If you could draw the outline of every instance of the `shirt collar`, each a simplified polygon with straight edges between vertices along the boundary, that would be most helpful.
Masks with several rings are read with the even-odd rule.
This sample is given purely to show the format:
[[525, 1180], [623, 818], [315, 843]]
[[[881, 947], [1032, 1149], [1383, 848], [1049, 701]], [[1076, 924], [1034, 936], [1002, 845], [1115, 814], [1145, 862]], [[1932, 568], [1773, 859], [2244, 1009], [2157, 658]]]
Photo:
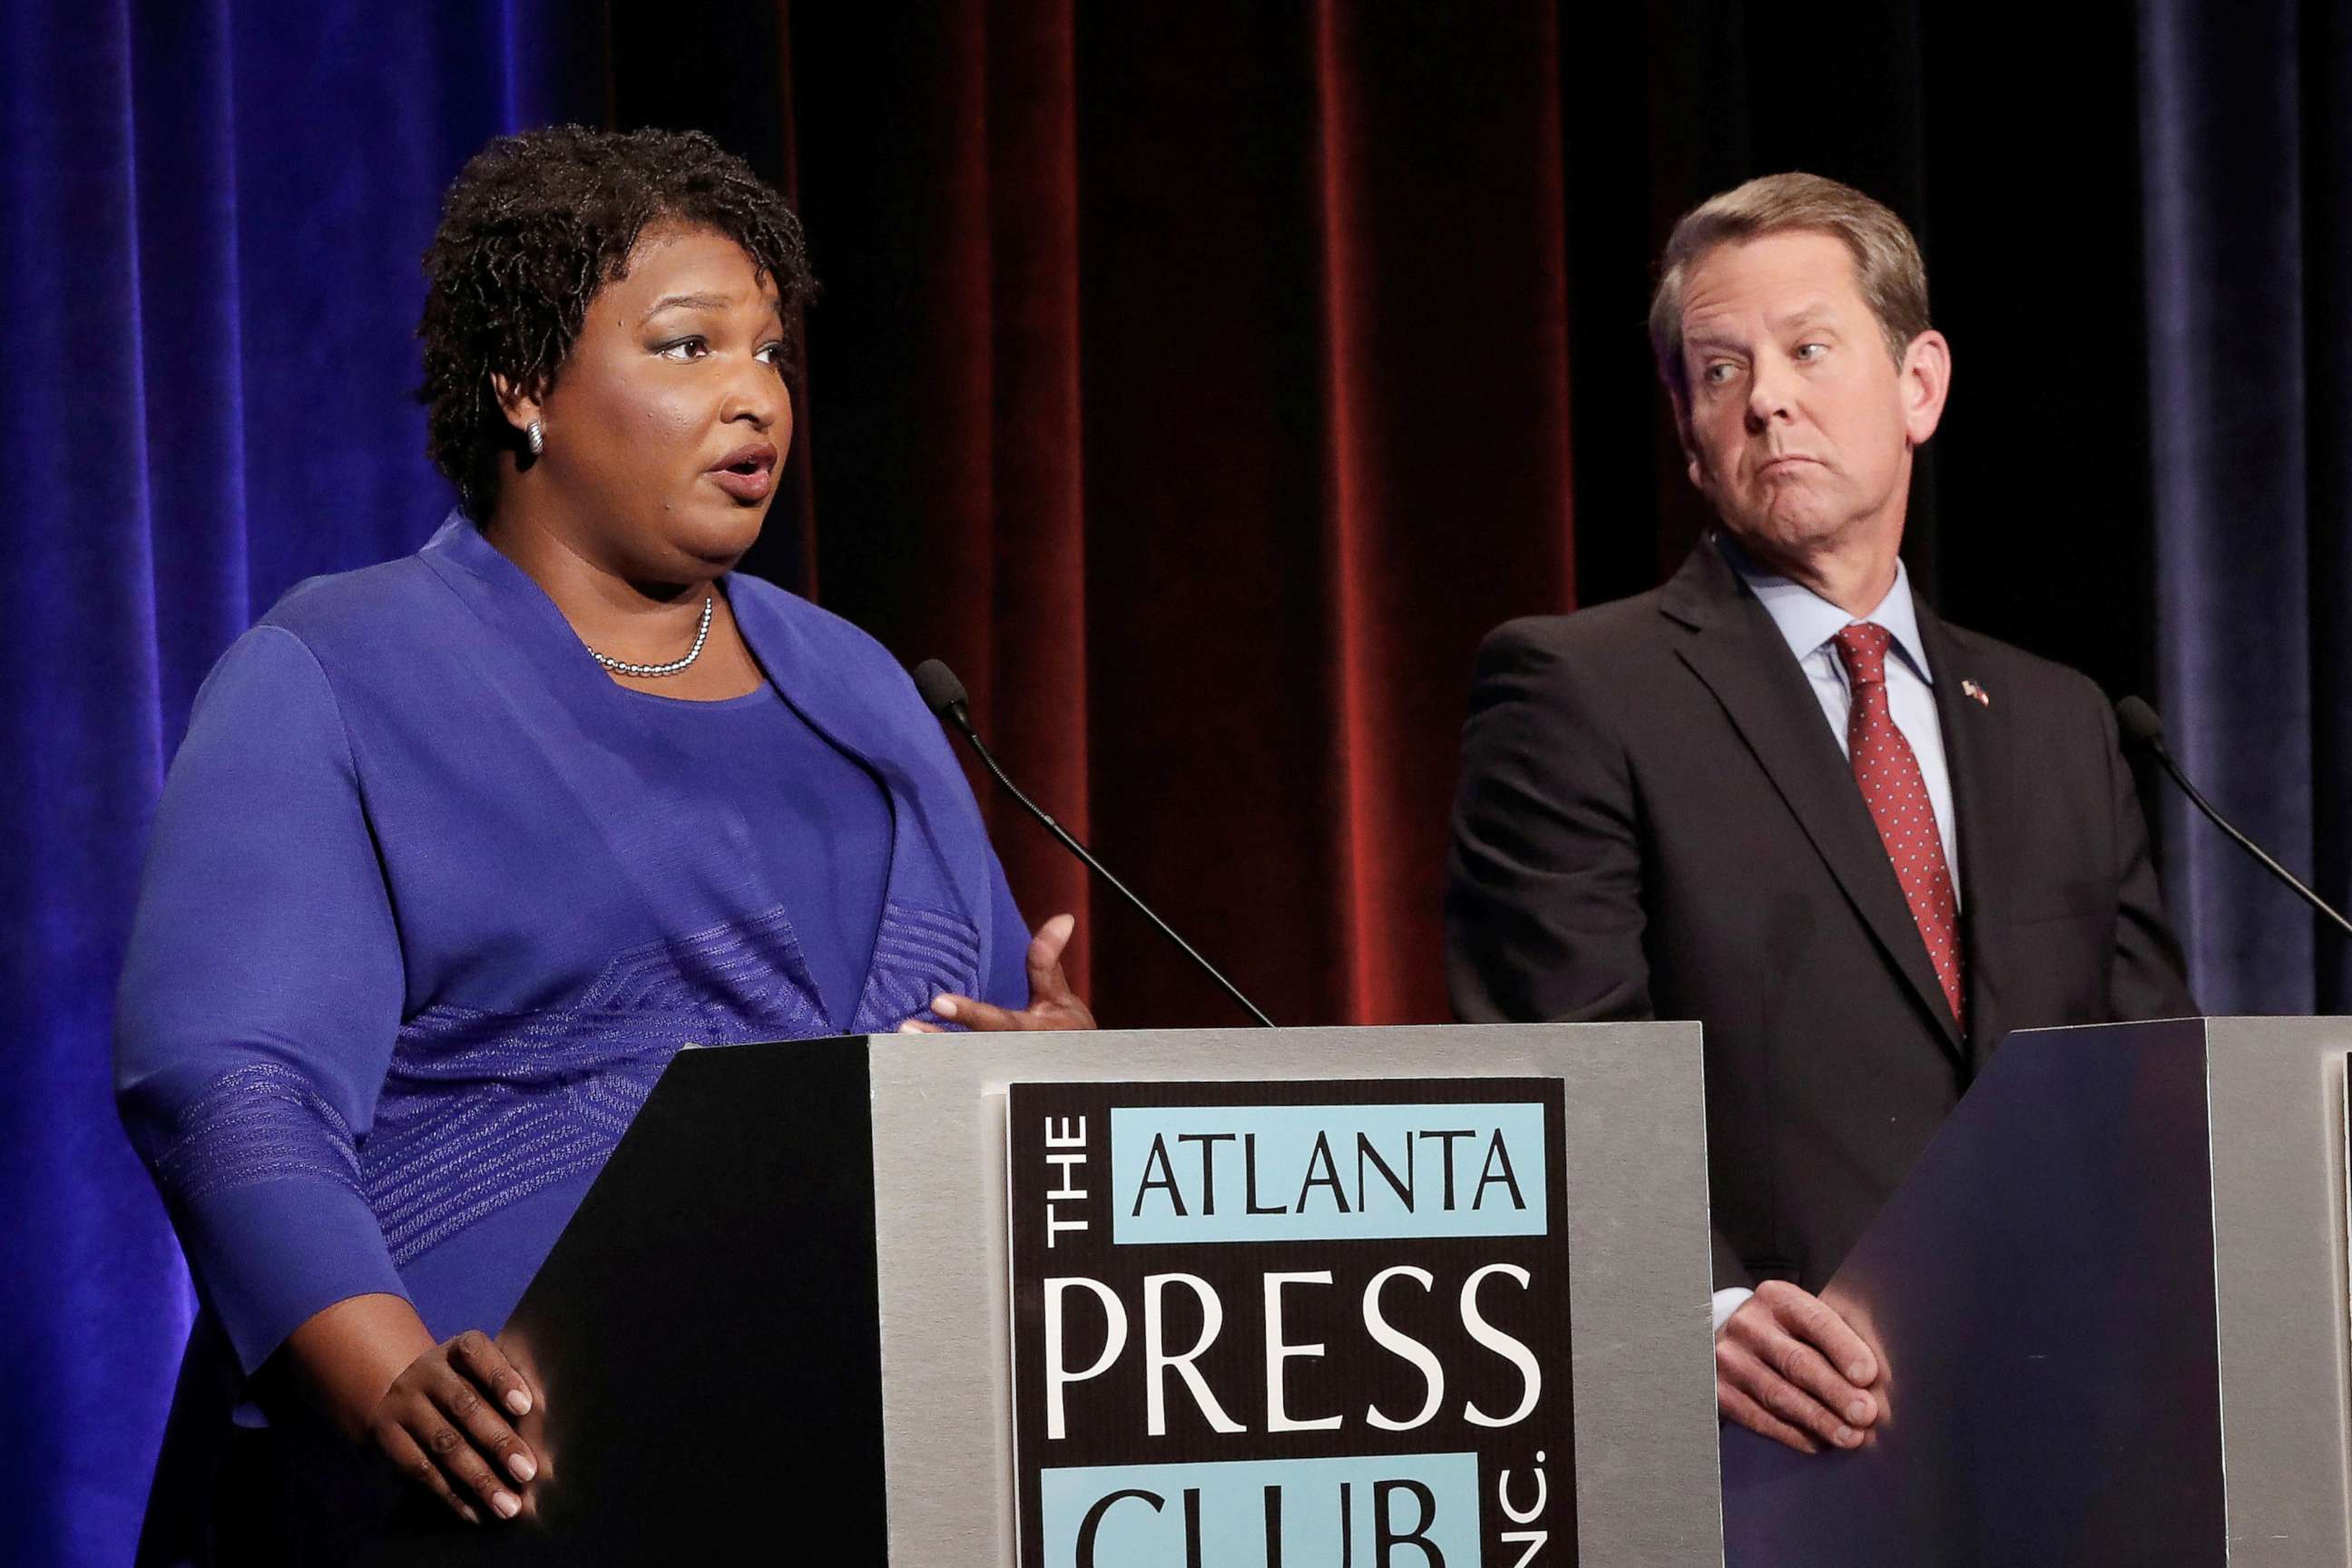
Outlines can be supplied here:
[[1933, 678], [1919, 634], [1915, 603], [1908, 584], [1907, 571], [1898, 557], [1896, 578], [1883, 600], [1866, 616], [1856, 618], [1794, 580], [1773, 574], [1755, 562], [1726, 531], [1717, 529], [1713, 536], [1724, 557], [1760, 601], [1794, 655], [1801, 662], [1826, 644], [1843, 627], [1859, 620], [1876, 623], [1892, 634], [1895, 646], [1923, 681], [1932, 685]]

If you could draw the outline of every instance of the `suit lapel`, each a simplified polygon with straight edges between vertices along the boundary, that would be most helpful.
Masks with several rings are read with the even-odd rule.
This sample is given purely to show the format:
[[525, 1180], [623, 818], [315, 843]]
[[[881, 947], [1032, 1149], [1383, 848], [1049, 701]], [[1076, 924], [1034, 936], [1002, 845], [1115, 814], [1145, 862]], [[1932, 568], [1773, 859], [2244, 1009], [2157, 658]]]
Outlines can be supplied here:
[[1965, 1061], [1963, 1044], [1878, 833], [1815, 696], [1768, 613], [1711, 544], [1702, 543], [1664, 593], [1660, 609], [1692, 630], [1677, 654], [1713, 694], [1832, 872], [1887, 961], [1898, 971], [1932, 1018], [1949, 1053]]
[[1969, 1057], [1972, 1071], [1981, 1070], [2007, 1026], [2000, 985], [2005, 971], [2002, 940], [2010, 929], [2007, 903], [2013, 885], [2018, 845], [2013, 830], [2022, 805], [2011, 785], [2009, 710], [1990, 694], [1981, 701], [1968, 689], [1977, 678], [1960, 643], [1938, 618], [1915, 601], [1920, 634], [1935, 679], [1933, 685], [1955, 807], [1969, 1030]]

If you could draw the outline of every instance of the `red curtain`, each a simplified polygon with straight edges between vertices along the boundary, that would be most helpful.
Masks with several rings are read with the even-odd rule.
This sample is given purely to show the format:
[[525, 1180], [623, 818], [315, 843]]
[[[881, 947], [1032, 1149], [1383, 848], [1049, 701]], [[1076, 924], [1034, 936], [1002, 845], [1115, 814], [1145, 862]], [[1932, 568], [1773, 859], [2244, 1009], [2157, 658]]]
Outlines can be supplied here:
[[[1549, 7], [1483, 9], [1478, 27], [1433, 28], [1411, 8], [1324, 5], [1086, 10], [1061, 0], [964, 4], [908, 19], [794, 6], [779, 46], [791, 62], [787, 163], [826, 292], [810, 314], [802, 494], [754, 564], [803, 584], [912, 660], [946, 658], [972, 691], [975, 717], [1013, 774], [1282, 1023], [1444, 1018], [1438, 906], [1458, 724], [1477, 637], [1507, 616], [1568, 607], [1572, 587], [1558, 32]], [[1232, 1005], [977, 776], [1012, 882], [1034, 921], [1062, 908], [1081, 914], [1077, 971], [1106, 1025], [1237, 1022]]]

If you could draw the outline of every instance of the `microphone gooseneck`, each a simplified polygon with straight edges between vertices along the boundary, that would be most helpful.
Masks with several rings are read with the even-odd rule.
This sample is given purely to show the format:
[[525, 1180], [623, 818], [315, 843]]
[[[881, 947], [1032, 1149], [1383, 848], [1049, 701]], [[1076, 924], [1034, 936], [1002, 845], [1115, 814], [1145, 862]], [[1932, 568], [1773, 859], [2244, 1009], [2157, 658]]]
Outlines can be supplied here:
[[995, 781], [1062, 844], [1138, 910], [1262, 1026], [1276, 1027], [1274, 1021], [1108, 868], [1080, 842], [1013, 782], [981, 739], [969, 716], [969, 696], [962, 683], [942, 661], [929, 658], [912, 670], [912, 678], [923, 700], [940, 718], [964, 736]]
[[2126, 696], [2116, 705], [2118, 721], [2126, 740], [2155, 759], [2190, 802], [2221, 830], [2299, 896], [2347, 934], [2352, 936], [2352, 923], [2223, 816], [2186, 775], [2165, 744], [2163, 720], [2150, 705], [2137, 696]]

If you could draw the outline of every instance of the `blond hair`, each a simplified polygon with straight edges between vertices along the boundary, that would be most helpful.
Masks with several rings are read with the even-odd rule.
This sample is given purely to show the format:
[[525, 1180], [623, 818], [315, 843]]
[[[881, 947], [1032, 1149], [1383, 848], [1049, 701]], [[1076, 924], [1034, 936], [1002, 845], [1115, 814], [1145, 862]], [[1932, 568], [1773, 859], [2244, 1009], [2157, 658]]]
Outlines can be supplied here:
[[1720, 246], [1790, 231], [1815, 231], [1840, 238], [1853, 257], [1857, 283], [1898, 366], [1911, 340], [1930, 328], [1926, 268], [1916, 241], [1904, 222], [1889, 208], [1853, 187], [1819, 175], [1793, 172], [1759, 177], [1708, 199], [1678, 220], [1664, 247], [1648, 326], [1659, 372], [1679, 407], [1687, 405], [1687, 391], [1682, 357], [1683, 296], [1688, 271], [1705, 255]]

